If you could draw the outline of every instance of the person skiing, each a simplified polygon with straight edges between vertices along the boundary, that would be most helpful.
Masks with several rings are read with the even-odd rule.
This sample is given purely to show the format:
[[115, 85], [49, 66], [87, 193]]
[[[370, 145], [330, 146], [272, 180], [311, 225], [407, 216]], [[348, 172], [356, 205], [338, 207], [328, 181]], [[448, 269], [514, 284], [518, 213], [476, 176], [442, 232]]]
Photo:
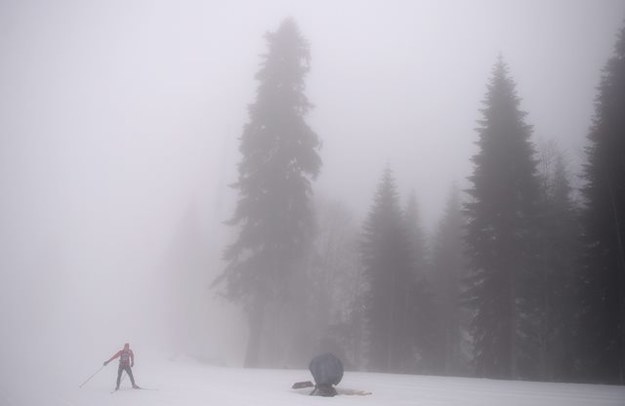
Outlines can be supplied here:
[[134, 353], [130, 348], [129, 343], [125, 343], [123, 349], [114, 354], [111, 358], [104, 362], [104, 366], [105, 366], [114, 359], [119, 358], [118, 372], [115, 391], [119, 389], [122, 373], [124, 370], [128, 375], [134, 389], [140, 389], [139, 385], [136, 385], [132, 371], [131, 367], [134, 367]]
[[309, 365], [309, 369], [315, 381], [315, 389], [309, 394], [313, 396], [320, 396], [331, 397], [337, 395], [337, 392], [333, 385], [337, 385], [341, 381], [344, 372], [342, 363], [337, 357], [330, 353], [324, 353], [313, 358]]

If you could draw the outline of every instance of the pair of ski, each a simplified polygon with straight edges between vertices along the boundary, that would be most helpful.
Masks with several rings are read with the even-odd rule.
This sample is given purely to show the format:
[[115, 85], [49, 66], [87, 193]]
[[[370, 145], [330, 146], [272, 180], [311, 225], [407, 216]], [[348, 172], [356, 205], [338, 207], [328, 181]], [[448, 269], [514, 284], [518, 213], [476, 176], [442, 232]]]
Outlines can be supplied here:
[[[155, 388], [149, 388], [141, 387], [137, 386], [137, 387], [131, 389], [138, 390], [152, 390], [154, 391], [159, 389]], [[109, 393], [112, 394], [113, 394], [120, 391], [119, 389], [114, 389], [114, 390]]]

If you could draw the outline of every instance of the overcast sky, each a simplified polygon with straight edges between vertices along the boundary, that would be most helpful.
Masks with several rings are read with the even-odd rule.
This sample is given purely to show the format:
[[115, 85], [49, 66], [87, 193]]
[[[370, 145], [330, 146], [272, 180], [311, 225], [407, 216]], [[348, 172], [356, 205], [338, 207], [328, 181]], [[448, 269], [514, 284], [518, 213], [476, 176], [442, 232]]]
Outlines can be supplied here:
[[[477, 136], [474, 130], [492, 66], [500, 53], [508, 64], [536, 139], [556, 138], [577, 174], [602, 67], [611, 55], [617, 31], [625, 19], [625, 0], [427, 1], [169, 1], [3, 0], [0, 4], [0, 310], [4, 341], [41, 330], [56, 331], [69, 327], [96, 337], [104, 331], [131, 329], [150, 310], [149, 283], [165, 256], [179, 223], [193, 207], [204, 228], [207, 247], [217, 253], [223, 248], [219, 223], [232, 213], [232, 194], [225, 186], [236, 179], [237, 145], [257, 88], [254, 76], [266, 47], [262, 34], [277, 28], [283, 18], [292, 16], [311, 45], [311, 71], [307, 81], [307, 94], [316, 107], [307, 120], [323, 141], [323, 167], [314, 192], [344, 202], [360, 219], [366, 214], [384, 166], [388, 163], [394, 170], [403, 197], [414, 189], [426, 229], [433, 230], [452, 181], [464, 185]], [[125, 330], [107, 336], [123, 341]]]

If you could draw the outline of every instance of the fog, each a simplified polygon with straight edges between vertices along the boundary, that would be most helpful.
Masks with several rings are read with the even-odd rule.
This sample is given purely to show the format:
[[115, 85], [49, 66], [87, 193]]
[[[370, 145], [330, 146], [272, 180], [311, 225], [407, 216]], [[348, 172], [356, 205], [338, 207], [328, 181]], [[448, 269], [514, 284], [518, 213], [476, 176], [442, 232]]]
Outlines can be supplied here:
[[[384, 166], [391, 165], [403, 193], [414, 190], [428, 231], [437, 223], [451, 183], [463, 184], [471, 169], [476, 123], [492, 66], [500, 53], [509, 65], [529, 124], [534, 125], [534, 139], [554, 139], [564, 152], [573, 174], [578, 172], [602, 67], [612, 52], [615, 35], [625, 16], [623, 0], [499, 1], [175, 1], [4, 1], [0, 5], [0, 339], [3, 345], [0, 379], [3, 386], [25, 378], [53, 355], [76, 365], [77, 383], [128, 340], [140, 356], [142, 348], [155, 347], [201, 355], [231, 365], [240, 365], [247, 337], [235, 307], [216, 297], [209, 284], [222, 269], [219, 257], [232, 231], [222, 224], [232, 213], [236, 197], [228, 185], [236, 180], [237, 146], [257, 84], [253, 78], [265, 49], [264, 32], [275, 30], [282, 19], [292, 16], [311, 45], [311, 67], [306, 93], [315, 106], [307, 121], [323, 140], [321, 175], [313, 187], [317, 195], [343, 202], [360, 220], [366, 213]], [[180, 313], [198, 321], [196, 330], [188, 332]], [[60, 365], [48, 362], [46, 368], [52, 370]]]

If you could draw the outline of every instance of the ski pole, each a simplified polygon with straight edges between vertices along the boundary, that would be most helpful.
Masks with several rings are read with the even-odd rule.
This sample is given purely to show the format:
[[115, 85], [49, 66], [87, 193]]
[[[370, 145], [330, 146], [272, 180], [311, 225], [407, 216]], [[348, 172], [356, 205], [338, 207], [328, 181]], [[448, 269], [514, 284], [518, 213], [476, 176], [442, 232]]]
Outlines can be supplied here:
[[81, 388], [84, 385], [90, 380], [106, 366], [104, 365], [103, 365], [94, 373], [82, 383], [78, 386]]

